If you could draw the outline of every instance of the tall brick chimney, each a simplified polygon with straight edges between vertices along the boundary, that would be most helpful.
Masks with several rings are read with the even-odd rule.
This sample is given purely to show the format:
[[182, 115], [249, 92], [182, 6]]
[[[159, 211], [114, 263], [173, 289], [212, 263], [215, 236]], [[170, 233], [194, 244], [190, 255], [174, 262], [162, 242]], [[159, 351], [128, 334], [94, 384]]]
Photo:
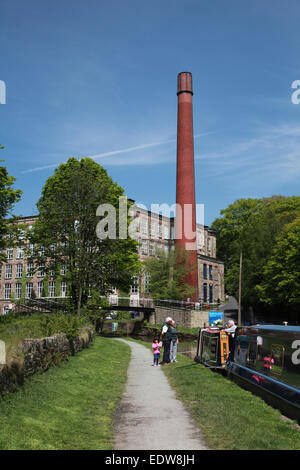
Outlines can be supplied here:
[[177, 85], [178, 106], [177, 125], [177, 164], [176, 187], [176, 202], [177, 206], [176, 210], [175, 231], [175, 244], [176, 248], [180, 247], [186, 250], [189, 262], [191, 266], [191, 271], [186, 278], [186, 282], [193, 288], [194, 292], [192, 296], [192, 300], [198, 300], [198, 276], [197, 253], [196, 224], [195, 182], [194, 161], [193, 111], [192, 102], [193, 95], [192, 74], [188, 72], [183, 72], [178, 74]]

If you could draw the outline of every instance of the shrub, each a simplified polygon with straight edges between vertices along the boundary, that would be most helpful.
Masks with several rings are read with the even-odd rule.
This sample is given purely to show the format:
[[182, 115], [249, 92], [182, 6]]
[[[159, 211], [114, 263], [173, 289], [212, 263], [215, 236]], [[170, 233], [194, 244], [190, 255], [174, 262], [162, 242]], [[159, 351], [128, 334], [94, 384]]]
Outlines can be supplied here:
[[51, 336], [55, 334], [61, 333], [65, 333], [69, 341], [73, 342], [79, 335], [80, 322], [76, 315], [68, 314], [56, 313], [58, 314], [45, 314], [41, 319], [41, 326], [42, 332], [44, 336]]

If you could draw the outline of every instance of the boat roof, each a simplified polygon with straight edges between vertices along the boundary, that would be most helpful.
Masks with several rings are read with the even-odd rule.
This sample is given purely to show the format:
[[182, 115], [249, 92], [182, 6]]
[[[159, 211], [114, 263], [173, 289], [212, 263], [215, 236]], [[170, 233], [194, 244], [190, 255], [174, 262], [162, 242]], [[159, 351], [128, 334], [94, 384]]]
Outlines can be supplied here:
[[217, 328], [216, 326], [216, 328], [212, 327], [210, 327], [202, 329], [203, 332], [214, 333], [218, 333], [224, 329]]
[[280, 325], [263, 325], [257, 324], [259, 325], [251, 325], [250, 328], [255, 328], [263, 330], [267, 330], [284, 331], [288, 331], [299, 332], [300, 334], [300, 326]]

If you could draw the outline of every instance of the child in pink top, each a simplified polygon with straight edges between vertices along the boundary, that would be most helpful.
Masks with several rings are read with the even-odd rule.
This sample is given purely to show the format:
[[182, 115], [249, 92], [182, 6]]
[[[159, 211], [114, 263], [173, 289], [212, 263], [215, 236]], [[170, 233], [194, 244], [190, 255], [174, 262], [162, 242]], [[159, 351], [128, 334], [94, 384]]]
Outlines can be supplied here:
[[159, 342], [158, 338], [155, 338], [152, 344], [152, 346], [154, 357], [154, 367], [156, 367], [158, 366], [158, 362], [160, 358], [160, 349], [162, 348], [162, 344], [163, 343]]

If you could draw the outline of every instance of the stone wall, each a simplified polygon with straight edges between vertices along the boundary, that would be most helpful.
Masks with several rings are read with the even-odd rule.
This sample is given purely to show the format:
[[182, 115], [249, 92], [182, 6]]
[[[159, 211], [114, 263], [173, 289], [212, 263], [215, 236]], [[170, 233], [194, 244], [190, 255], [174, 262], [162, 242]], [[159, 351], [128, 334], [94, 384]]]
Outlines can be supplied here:
[[207, 310], [203, 311], [199, 310], [185, 310], [173, 308], [156, 307], [154, 313], [150, 317], [149, 322], [152, 324], [162, 324], [168, 316], [172, 317], [176, 321], [177, 326], [190, 329], [204, 327], [209, 325], [209, 313]]
[[39, 339], [25, 339], [20, 343], [19, 348], [18, 358], [13, 360], [9, 365], [0, 366], [0, 395], [17, 390], [18, 386], [23, 385], [24, 379], [37, 373], [42, 373], [49, 369], [52, 365], [56, 365], [61, 361], [65, 360], [71, 355], [87, 347], [93, 337], [94, 333], [92, 328], [87, 327], [81, 333], [71, 344], [65, 334], [57, 334], [50, 337]]

